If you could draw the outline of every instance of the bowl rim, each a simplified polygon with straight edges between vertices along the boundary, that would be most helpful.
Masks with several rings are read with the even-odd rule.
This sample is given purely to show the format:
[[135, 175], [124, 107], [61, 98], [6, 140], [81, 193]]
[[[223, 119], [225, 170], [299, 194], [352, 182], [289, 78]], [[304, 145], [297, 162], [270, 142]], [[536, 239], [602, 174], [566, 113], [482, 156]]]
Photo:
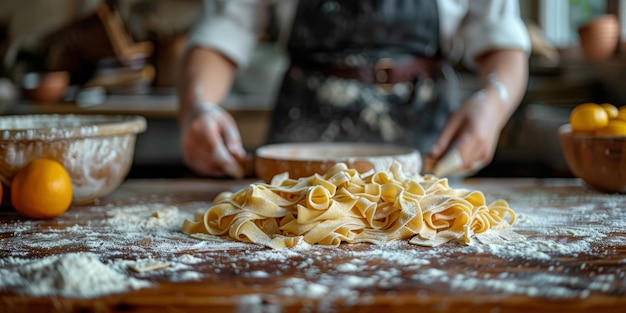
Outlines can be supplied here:
[[[268, 144], [258, 147], [255, 152], [255, 158], [259, 158], [275, 160], [300, 162], [317, 161], [330, 161], [365, 158], [370, 159], [375, 158], [401, 156], [419, 154], [417, 149], [410, 147], [386, 143], [348, 142], [291, 142], [287, 143], [282, 143]], [[344, 155], [336, 155], [330, 156], [323, 150], [330, 148], [340, 148], [343, 150], [352, 149], [352, 151], [364, 151], [366, 148], [369, 152], [374, 151], [379, 151], [379, 153]], [[287, 154], [281, 155], [276, 152], [285, 151], [286, 148], [291, 151], [298, 150], [299, 154]], [[317, 152], [315, 153], [301, 153], [306, 151]]]
[[[558, 127], [558, 132], [559, 134], [568, 135], [574, 135], [572, 129], [570, 122], [569, 123], [563, 124]], [[579, 134], [579, 136], [591, 136], [589, 135]]]
[[589, 133], [574, 133], [570, 123], [560, 125], [558, 129], [558, 134], [561, 136], [568, 136], [573, 138], [584, 139], [591, 139], [600, 141], [603, 140], [608, 140], [612, 141], [619, 140], [626, 140], [626, 136], [620, 135], [614, 135], [610, 136], [604, 135], [596, 135]]
[[[138, 115], [108, 114], [20, 114], [16, 115], [10, 115], [0, 116], [0, 140], [6, 142], [31, 141], [48, 141], [107, 136], [129, 134], [135, 134], [143, 132], [147, 129], [147, 122], [145, 117]], [[90, 124], [85, 124], [56, 127], [44, 127], [38, 128], [34, 127], [9, 129], [3, 128], [2, 121], [10, 119], [18, 123], [20, 119], [37, 119], [40, 121], [54, 121], [52, 120], [65, 121], [83, 119]]]

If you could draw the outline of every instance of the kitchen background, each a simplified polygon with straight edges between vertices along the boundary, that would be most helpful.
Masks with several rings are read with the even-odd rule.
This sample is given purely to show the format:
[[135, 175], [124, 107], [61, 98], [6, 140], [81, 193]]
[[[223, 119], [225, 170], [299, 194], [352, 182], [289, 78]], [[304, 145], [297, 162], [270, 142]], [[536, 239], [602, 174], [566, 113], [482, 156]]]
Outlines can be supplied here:
[[[3, 0], [0, 4], [0, 114], [70, 113], [83, 114], [139, 114], [148, 118], [148, 131], [138, 136], [134, 164], [128, 177], [171, 177], [194, 176], [182, 163], [179, 145], [179, 132], [176, 120], [176, 97], [175, 90], [177, 65], [183, 49], [187, 32], [201, 14], [202, 0], [129, 0], [123, 1], [79, 0]], [[521, 13], [527, 24], [533, 43], [528, 91], [523, 103], [505, 128], [493, 163], [476, 176], [565, 177], [571, 176], [561, 153], [557, 136], [557, 127], [567, 122], [569, 112], [573, 106], [582, 102], [608, 102], [620, 106], [626, 104], [626, 92], [622, 86], [626, 73], [623, 39], [626, 34], [626, 0], [525, 0], [520, 2]], [[286, 61], [273, 41], [272, 27], [262, 36], [250, 67], [239, 73], [232, 92], [224, 105], [238, 120], [245, 148], [251, 152], [263, 142], [275, 93]], [[579, 28], [608, 14], [618, 19], [620, 29], [612, 36], [610, 31], [600, 30], [600, 34], [588, 39], [579, 34]], [[476, 89], [475, 76], [461, 66], [457, 66], [462, 94], [470, 94]], [[66, 71], [66, 76], [52, 75], [60, 70]]]

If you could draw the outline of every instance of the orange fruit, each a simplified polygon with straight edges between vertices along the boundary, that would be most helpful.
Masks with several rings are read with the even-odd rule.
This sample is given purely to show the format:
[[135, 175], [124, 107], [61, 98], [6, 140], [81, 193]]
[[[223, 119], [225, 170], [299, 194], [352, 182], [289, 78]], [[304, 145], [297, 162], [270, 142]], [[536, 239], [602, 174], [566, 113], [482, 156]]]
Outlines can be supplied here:
[[584, 102], [580, 104], [575, 107], [581, 109], [587, 107], [597, 108], [599, 104], [598, 104], [594, 102]]
[[586, 103], [577, 106], [572, 110], [569, 117], [569, 121], [574, 132], [593, 132], [607, 125], [609, 120], [609, 117], [605, 109], [599, 104]]
[[16, 211], [25, 216], [33, 218], [50, 218], [59, 216], [65, 212], [69, 207], [72, 201], [72, 187], [71, 180], [68, 173], [60, 162], [50, 159], [42, 158], [34, 160], [18, 171], [11, 184], [11, 203]]
[[595, 135], [600, 136], [626, 136], [626, 121], [623, 121], [618, 119], [614, 119], [609, 121], [608, 125], [600, 129], [595, 132]]
[[603, 103], [599, 105], [607, 112], [609, 119], [613, 119], [617, 117], [619, 112], [618, 108], [614, 105], [610, 103]]
[[618, 113], [616, 119], [620, 119], [621, 120], [626, 121], [626, 106], [621, 106], [620, 108], [619, 106]]

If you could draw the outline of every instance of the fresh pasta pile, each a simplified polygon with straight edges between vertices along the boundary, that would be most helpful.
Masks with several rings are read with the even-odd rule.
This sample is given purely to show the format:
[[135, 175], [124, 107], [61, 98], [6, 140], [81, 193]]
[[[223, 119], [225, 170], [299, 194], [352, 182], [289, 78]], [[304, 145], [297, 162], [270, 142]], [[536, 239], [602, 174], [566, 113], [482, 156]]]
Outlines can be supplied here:
[[212, 206], [205, 212], [196, 214], [195, 221], [185, 220], [181, 231], [191, 235], [198, 233], [222, 236], [227, 235], [236, 240], [254, 243], [276, 249], [293, 247], [304, 241], [309, 244], [337, 246], [342, 242], [351, 243], [365, 242], [381, 245], [396, 240], [409, 238], [412, 244], [434, 246], [453, 240], [469, 243], [472, 236], [493, 229], [509, 228], [515, 218], [515, 214], [506, 201], [499, 200], [487, 205], [483, 192], [450, 188], [447, 179], [430, 175], [406, 177], [399, 163], [392, 164], [388, 171], [372, 171], [361, 174], [339, 162], [324, 174], [297, 179], [290, 179], [287, 173], [276, 175], [270, 183], [254, 183], [237, 192], [223, 192], [216, 197]]

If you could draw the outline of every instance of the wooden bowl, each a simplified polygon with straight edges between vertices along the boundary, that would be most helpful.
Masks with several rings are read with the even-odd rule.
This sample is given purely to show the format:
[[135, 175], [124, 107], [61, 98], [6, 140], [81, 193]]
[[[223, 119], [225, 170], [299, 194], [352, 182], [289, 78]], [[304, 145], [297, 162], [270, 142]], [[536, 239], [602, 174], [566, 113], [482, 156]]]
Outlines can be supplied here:
[[571, 125], [566, 124], [559, 127], [559, 138], [566, 163], [574, 175], [582, 180], [591, 187], [604, 192], [615, 193], [622, 193], [626, 192], [626, 136], [605, 137], [572, 133]]
[[256, 150], [254, 165], [256, 175], [261, 179], [269, 183], [275, 175], [285, 172], [289, 172], [289, 177], [295, 179], [310, 176], [317, 173], [323, 174], [334, 165], [341, 162], [345, 163], [349, 168], [353, 168], [362, 173], [373, 169], [378, 171], [388, 170], [393, 161], [399, 162], [402, 166], [403, 171], [409, 175], [417, 174], [421, 171], [422, 160], [418, 151], [412, 148], [383, 144], [357, 143], [285, 143], [262, 146]]
[[52, 158], [63, 164], [71, 177], [73, 188], [73, 203], [78, 204], [89, 203], [99, 197], [105, 196], [119, 186], [126, 176], [132, 163], [136, 138], [136, 134], [145, 131], [147, 126], [145, 118], [137, 116], [97, 115], [51, 115], [20, 115], [0, 117], [0, 179], [3, 185], [8, 187], [19, 170], [31, 161], [38, 158]]

